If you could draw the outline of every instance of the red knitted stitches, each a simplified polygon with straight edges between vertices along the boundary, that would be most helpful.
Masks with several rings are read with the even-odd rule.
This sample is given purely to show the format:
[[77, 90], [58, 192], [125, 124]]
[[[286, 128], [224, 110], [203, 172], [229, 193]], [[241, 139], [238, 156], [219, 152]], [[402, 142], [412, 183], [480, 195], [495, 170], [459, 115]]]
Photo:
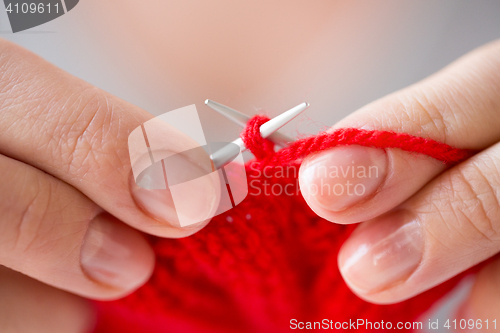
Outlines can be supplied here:
[[[371, 322], [390, 321], [395, 324], [399, 322], [413, 321], [459, 282], [460, 276], [410, 300], [392, 305], [376, 305], [365, 302], [352, 293], [343, 280], [337, 266], [337, 255], [341, 246], [356, 226], [335, 224], [321, 218], [310, 209], [298, 191], [297, 178], [298, 166], [291, 166], [287, 177], [267, 178], [263, 173], [249, 165], [247, 169], [248, 182], [252, 184], [246, 199], [233, 209], [214, 218], [204, 229], [189, 237], [181, 239], [165, 239], [150, 237], [157, 259], [155, 270], [149, 282], [128, 297], [116, 301], [95, 303], [98, 313], [96, 333], [290, 333], [290, 320], [319, 321], [326, 319], [341, 323], [363, 319]], [[287, 187], [289, 193], [298, 193], [292, 196], [264, 194], [265, 183], [271, 186]], [[354, 332], [376, 332], [362, 326]]]
[[[246, 166], [249, 193], [246, 199], [233, 209], [213, 218], [206, 228], [185, 239], [163, 239], [149, 236], [157, 257], [155, 271], [149, 282], [126, 298], [111, 302], [95, 302], [98, 315], [96, 333], [217, 333], [290, 332], [290, 321], [321, 321], [325, 319], [341, 323], [363, 319], [371, 322], [390, 321], [395, 324], [399, 322], [414, 321], [437, 300], [454, 286], [458, 277], [412, 299], [394, 305], [376, 305], [365, 302], [353, 294], [343, 281], [337, 266], [337, 254], [342, 244], [356, 226], [335, 224], [321, 218], [310, 209], [302, 197], [297, 184], [298, 160], [310, 153], [340, 145], [355, 144], [384, 148], [398, 148], [413, 152], [426, 154], [449, 164], [457, 163], [470, 154], [432, 140], [388, 132], [345, 129], [300, 140], [275, 153], [271, 142], [260, 137], [259, 126], [268, 119], [254, 116], [241, 136], [262, 165], [289, 165], [285, 177], [267, 176], [252, 164]], [[279, 195], [274, 192], [265, 193], [265, 186], [276, 186], [284, 188], [295, 195]], [[355, 332], [370, 332], [365, 326]]]
[[422, 154], [426, 155], [443, 162], [450, 166], [460, 162], [471, 156], [473, 152], [469, 150], [454, 148], [444, 143], [438, 142], [434, 140], [414, 136], [404, 133], [397, 133], [388, 131], [366, 130], [351, 128], [344, 128], [338, 129], [331, 133], [322, 133], [296, 141], [274, 154], [268, 140], [264, 140], [260, 135], [259, 126], [270, 119], [263, 116], [255, 116], [249, 122], [241, 136], [246, 146], [255, 156], [259, 160], [265, 164], [274, 165], [284, 165], [291, 164], [301, 159], [310, 154], [335, 147], [341, 145], [358, 145], [385, 149], [386, 148], [397, 148], [405, 151]]
[[253, 117], [248, 121], [247, 125], [242, 132], [240, 136], [243, 140], [246, 146], [254, 155], [258, 160], [264, 160], [274, 155], [274, 144], [270, 141], [263, 138], [260, 134], [260, 126], [270, 120], [267, 116], [260, 116], [258, 115]]

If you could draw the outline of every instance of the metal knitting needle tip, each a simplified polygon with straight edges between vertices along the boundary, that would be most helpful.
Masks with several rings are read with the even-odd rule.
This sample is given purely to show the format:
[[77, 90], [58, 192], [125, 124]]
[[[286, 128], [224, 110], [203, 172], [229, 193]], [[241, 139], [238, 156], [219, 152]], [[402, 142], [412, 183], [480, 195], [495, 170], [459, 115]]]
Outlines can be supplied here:
[[245, 126], [250, 117], [240, 112], [221, 104], [216, 102], [209, 99], [205, 100], [205, 104], [225, 117], [230, 120], [239, 125], [243, 127]]
[[[238, 111], [233, 109], [214, 101], [208, 99], [205, 100], [205, 104], [222, 115], [228, 119], [241, 126], [244, 127], [250, 118], [250, 117]], [[276, 144], [283, 147], [287, 145], [288, 143], [294, 140], [290, 137], [278, 132], [270, 134], [269, 139]]]
[[[269, 136], [285, 125], [300, 114], [309, 107], [309, 103], [303, 103], [279, 115], [260, 126], [260, 133], [263, 138], [265, 138]], [[230, 162], [241, 152], [247, 150], [242, 139], [238, 138], [231, 143], [215, 152], [210, 156], [216, 169], [218, 169], [224, 166]], [[236, 145], [240, 148], [235, 150]]]
[[260, 132], [262, 137], [265, 138], [269, 136], [275, 132], [299, 115], [309, 107], [309, 103], [303, 103], [279, 115], [265, 123], [260, 127]]

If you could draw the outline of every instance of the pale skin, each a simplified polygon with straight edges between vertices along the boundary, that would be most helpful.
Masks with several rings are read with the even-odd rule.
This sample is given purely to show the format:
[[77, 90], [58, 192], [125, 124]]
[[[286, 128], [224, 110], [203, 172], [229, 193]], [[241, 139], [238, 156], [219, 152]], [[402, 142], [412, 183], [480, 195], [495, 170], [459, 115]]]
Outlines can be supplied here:
[[[93, 316], [89, 306], [82, 297], [94, 299], [115, 299], [130, 293], [146, 282], [153, 270], [154, 254], [140, 232], [168, 238], [186, 237], [198, 231], [208, 222], [187, 228], [180, 228], [156, 211], [139, 204], [131, 181], [127, 141], [128, 133], [152, 117], [147, 112], [108, 94], [60, 70], [31, 53], [7, 41], [0, 41], [0, 167], [2, 171], [0, 186], [0, 264], [7, 267], [0, 269], [0, 290], [0, 332], [85, 332], [92, 324]], [[475, 149], [479, 153], [451, 169], [433, 159], [393, 149], [382, 150], [358, 147], [337, 148], [308, 157], [301, 166], [300, 185], [308, 204], [319, 215], [332, 222], [344, 224], [361, 222], [360, 227], [344, 245], [339, 255], [339, 266], [346, 282], [354, 292], [367, 301], [379, 304], [397, 302], [414, 296], [489, 258], [500, 251], [500, 115], [500, 41], [474, 51], [428, 79], [369, 104], [331, 128], [350, 127], [395, 131], [431, 138], [459, 148]], [[312, 194], [307, 191], [320, 177], [314, 174], [314, 166], [352, 165], [376, 166], [380, 172], [377, 178], [362, 179], [367, 192], [356, 198], [327, 193]], [[495, 261], [480, 272], [470, 297], [461, 311], [471, 318], [500, 319], [500, 261]], [[179, 150], [187, 138], [178, 133], [171, 133]], [[322, 179], [334, 186], [343, 179]], [[32, 306], [41, 301], [44, 306]]]

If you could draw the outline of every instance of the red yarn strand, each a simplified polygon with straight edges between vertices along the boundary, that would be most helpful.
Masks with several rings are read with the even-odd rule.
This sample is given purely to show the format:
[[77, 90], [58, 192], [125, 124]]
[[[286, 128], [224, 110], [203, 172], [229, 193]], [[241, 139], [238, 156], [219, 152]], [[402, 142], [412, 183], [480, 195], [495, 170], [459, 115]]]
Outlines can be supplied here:
[[430, 139], [419, 137], [404, 133], [398, 133], [389, 131], [367, 130], [352, 128], [344, 128], [338, 129], [331, 133], [323, 133], [298, 140], [290, 144], [286, 147], [275, 153], [273, 149], [274, 145], [268, 140], [264, 139], [260, 136], [259, 127], [270, 119], [264, 116], [254, 116], [248, 123], [241, 136], [247, 148], [254, 154], [258, 161], [262, 161], [265, 165], [284, 165], [291, 164], [300, 160], [310, 154], [318, 152], [342, 145], [358, 145], [383, 149], [391, 148], [395, 148], [414, 153], [423, 154], [443, 162], [449, 166], [454, 165], [466, 159], [472, 155], [474, 151], [455, 148], [443, 143]]

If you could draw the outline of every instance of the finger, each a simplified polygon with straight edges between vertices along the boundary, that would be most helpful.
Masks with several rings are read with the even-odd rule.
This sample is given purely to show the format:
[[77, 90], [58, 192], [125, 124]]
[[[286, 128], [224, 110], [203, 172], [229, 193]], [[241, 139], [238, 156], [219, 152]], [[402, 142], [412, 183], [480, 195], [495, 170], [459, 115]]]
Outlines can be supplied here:
[[[201, 223], [181, 229], [178, 221], [173, 221], [171, 212], [174, 208], [170, 191], [134, 191], [128, 147], [128, 137], [136, 128], [142, 133], [140, 125], [152, 118], [147, 112], [114, 97], [58, 69], [31, 53], [7, 41], [0, 41], [0, 102], [2, 106], [2, 117], [0, 121], [0, 153], [17, 159], [41, 169], [74, 186], [96, 203], [119, 219], [140, 230], [163, 237], [180, 237], [189, 235], [200, 229], [213, 214], [217, 207], [219, 183], [215, 173], [199, 178], [195, 188], [190, 194], [192, 213], [199, 213]], [[155, 143], [155, 149], [167, 151], [173, 154], [198, 146], [195, 141], [167, 124], [158, 121], [151, 124], [157, 127], [148, 141]], [[199, 165], [186, 158], [186, 169], [200, 169]], [[142, 154], [149, 157], [149, 150], [142, 137]], [[137, 142], [132, 142], [137, 149]]]
[[362, 224], [353, 234], [343, 246], [339, 254], [339, 266], [344, 279], [358, 295], [372, 302], [381, 303], [396, 302], [413, 296], [433, 287], [499, 252], [500, 248], [500, 224], [498, 218], [500, 214], [500, 144], [497, 144], [444, 173], [424, 187], [420, 192], [395, 210]]
[[[435, 75], [415, 85], [381, 99], [361, 109], [334, 126], [333, 130], [344, 127], [348, 127], [399, 132], [436, 140], [458, 148], [471, 149], [485, 149], [500, 139], [500, 93], [500, 41], [479, 49], [464, 57]], [[336, 148], [310, 156], [302, 164], [300, 171], [300, 187], [305, 199], [315, 212], [326, 219], [339, 223], [351, 223], [364, 221], [375, 217], [395, 207], [415, 193], [423, 186], [447, 167], [443, 164], [429, 157], [406, 152], [396, 149], [379, 149], [356, 146]]]
[[[457, 321], [464, 319], [468, 324], [471, 319], [475, 324], [471, 327], [477, 329], [474, 331], [496, 331], [500, 329], [500, 257], [489, 264], [480, 271], [477, 276], [468, 299], [461, 308], [457, 317]], [[479, 328], [477, 324], [479, 320], [481, 324]]]
[[0, 264], [4, 265], [53, 286], [87, 297], [101, 299], [117, 298], [133, 291], [145, 282], [151, 274], [154, 266], [154, 255], [150, 246], [139, 232], [118, 221], [72, 187], [39, 170], [18, 161], [0, 155], [0, 169], [2, 177], [0, 184]]
[[85, 333], [90, 332], [94, 324], [94, 315], [89, 303], [82, 298], [51, 287], [12, 270], [0, 266], [0, 331], [4, 333], [30, 332], [47, 333]]

